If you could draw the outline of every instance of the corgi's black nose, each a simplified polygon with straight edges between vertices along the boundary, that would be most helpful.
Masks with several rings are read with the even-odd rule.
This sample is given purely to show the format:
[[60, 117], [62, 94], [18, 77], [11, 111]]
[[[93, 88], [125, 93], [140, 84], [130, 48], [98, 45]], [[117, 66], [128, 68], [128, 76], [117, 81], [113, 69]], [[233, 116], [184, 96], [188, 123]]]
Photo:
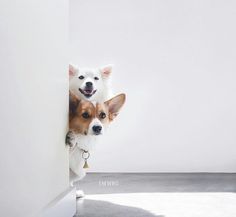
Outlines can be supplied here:
[[96, 135], [99, 135], [101, 133], [102, 127], [98, 125], [96, 125], [92, 127], [92, 129]]
[[90, 88], [91, 87], [93, 86], [93, 83], [91, 82], [86, 82], [86, 86]]

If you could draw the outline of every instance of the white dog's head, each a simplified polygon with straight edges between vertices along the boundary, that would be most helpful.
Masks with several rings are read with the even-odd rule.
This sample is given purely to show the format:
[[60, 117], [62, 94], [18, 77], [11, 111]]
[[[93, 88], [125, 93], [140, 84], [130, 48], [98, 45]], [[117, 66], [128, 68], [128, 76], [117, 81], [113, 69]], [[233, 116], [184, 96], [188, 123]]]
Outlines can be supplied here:
[[95, 100], [97, 101], [102, 94], [104, 94], [109, 85], [109, 81], [111, 76], [112, 70], [112, 65], [108, 65], [100, 68], [94, 69], [83, 68], [79, 68], [71, 64], [69, 65], [70, 87], [70, 91], [71, 91], [82, 99], [88, 100], [91, 101]]

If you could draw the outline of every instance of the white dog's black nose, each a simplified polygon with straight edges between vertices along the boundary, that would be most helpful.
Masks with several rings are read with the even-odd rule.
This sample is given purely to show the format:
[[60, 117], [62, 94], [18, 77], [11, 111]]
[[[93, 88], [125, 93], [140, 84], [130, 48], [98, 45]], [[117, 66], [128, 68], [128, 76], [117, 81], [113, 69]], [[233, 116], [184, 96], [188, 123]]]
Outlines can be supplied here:
[[99, 135], [101, 133], [102, 127], [98, 125], [96, 125], [92, 127], [92, 129], [96, 135]]
[[93, 84], [92, 82], [86, 82], [86, 87], [90, 88], [94, 85]]

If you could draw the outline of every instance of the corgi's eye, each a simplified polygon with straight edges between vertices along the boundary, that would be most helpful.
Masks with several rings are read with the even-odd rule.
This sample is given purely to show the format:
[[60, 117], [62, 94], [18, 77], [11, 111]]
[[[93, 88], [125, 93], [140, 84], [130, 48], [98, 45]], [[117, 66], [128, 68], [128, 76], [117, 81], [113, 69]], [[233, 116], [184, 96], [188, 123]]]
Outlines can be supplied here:
[[88, 112], [84, 112], [83, 114], [82, 112], [82, 116], [84, 119], [88, 119], [90, 117]]
[[101, 119], [105, 119], [106, 118], [106, 114], [103, 112], [102, 111], [99, 115], [99, 116]]
[[84, 76], [82, 75], [78, 77], [78, 78], [82, 80], [83, 78], [84, 80]]
[[95, 80], [99, 80], [99, 78], [98, 77], [94, 77]]

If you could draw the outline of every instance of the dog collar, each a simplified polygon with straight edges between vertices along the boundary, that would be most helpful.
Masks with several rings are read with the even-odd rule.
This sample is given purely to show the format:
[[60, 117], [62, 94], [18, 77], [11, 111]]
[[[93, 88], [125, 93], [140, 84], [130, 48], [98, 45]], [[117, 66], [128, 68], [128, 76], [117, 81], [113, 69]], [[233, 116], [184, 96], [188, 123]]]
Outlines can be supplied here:
[[72, 149], [72, 153], [74, 149], [75, 150], [76, 147], [79, 148], [79, 150], [83, 153], [81, 155], [85, 162], [83, 168], [85, 169], [89, 168], [89, 166], [87, 160], [89, 159], [90, 155], [89, 151], [87, 150], [83, 150], [85, 149], [80, 148], [77, 146], [78, 144], [77, 142], [76, 144]]
[[85, 149], [80, 149], [82, 152], [82, 158], [83, 158], [85, 162], [83, 168], [85, 169], [89, 168], [89, 166], [87, 162], [88, 158], [89, 160], [90, 155], [89, 151], [83, 150]]

